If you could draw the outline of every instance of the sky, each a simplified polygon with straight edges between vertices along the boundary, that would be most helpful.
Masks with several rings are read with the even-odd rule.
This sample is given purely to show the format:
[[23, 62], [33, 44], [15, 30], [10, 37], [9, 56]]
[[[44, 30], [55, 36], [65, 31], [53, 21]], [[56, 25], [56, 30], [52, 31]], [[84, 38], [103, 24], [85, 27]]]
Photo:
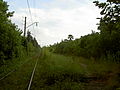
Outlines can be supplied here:
[[[27, 4], [27, 0], [4, 0], [7, 1], [10, 6], [9, 7], [9, 11], [15, 11], [14, 15], [15, 16], [11, 17], [13, 23], [14, 23], [22, 30], [23, 30], [24, 24], [24, 17], [27, 17], [27, 26], [35, 22], [38, 22], [38, 26], [34, 25], [26, 29], [30, 31], [31, 31], [32, 36], [36, 38], [38, 42], [41, 46], [51, 45], [55, 43], [59, 42], [62, 40], [67, 39], [68, 35], [71, 34], [73, 35], [75, 39], [80, 37], [91, 33], [91, 30], [93, 30], [97, 32], [97, 26], [96, 24], [100, 22], [95, 18], [101, 17], [99, 13], [100, 13], [100, 9], [93, 4], [93, 1], [95, 0], [28, 0], [29, 2], [30, 8], [30, 12]], [[104, 0], [99, 0], [102, 1], [106, 1]]]

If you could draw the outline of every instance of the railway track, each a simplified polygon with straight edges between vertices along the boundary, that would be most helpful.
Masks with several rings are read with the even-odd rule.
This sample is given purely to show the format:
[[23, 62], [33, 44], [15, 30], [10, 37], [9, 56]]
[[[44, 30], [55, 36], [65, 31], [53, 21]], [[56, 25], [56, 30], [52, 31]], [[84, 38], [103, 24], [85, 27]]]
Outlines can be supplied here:
[[7, 74], [1, 78], [0, 79], [0, 90], [30, 90], [32, 83], [36, 67], [37, 67], [37, 63], [41, 54], [38, 55], [24, 63], [18, 68], [11, 71]]
[[38, 59], [37, 59], [33, 70], [32, 73], [28, 87], [28, 89], [26, 90], [30, 90], [33, 79], [37, 65], [39, 58], [38, 56]]

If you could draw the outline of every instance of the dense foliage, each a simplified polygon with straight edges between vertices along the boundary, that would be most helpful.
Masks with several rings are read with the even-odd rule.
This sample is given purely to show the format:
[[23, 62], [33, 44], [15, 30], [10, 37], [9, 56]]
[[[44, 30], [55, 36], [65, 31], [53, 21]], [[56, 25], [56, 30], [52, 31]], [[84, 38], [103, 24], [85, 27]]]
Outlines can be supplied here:
[[[88, 58], [94, 58], [95, 60], [98, 59], [103, 59], [112, 60], [116, 62], [120, 62], [119, 57], [120, 59], [120, 5], [119, 0], [113, 1], [115, 0], [108, 0], [107, 2], [101, 3], [98, 1], [94, 1], [95, 5], [101, 9], [100, 15], [101, 13], [102, 17], [96, 19], [100, 19], [100, 20], [98, 28], [99, 32], [100, 33], [92, 31], [92, 33], [87, 35], [83, 36], [80, 38], [74, 40], [70, 39], [71, 40], [64, 39], [66, 40], [59, 42], [61, 43], [54, 44], [54, 45], [50, 47], [50, 50], [56, 53], [71, 55], [82, 56]], [[72, 34], [71, 36], [73, 37]]]
[[30, 34], [30, 32], [27, 37], [25, 37], [21, 36], [22, 33], [20, 29], [13, 23], [11, 21], [9, 18], [10, 17], [12, 17], [14, 12], [10, 12], [8, 11], [8, 7], [7, 2], [6, 2], [2, 0], [0, 0], [0, 65], [4, 64], [4, 62], [3, 64], [4, 60], [10, 60], [14, 58], [21, 57], [25, 54], [27, 53], [32, 49], [39, 46], [35, 38], [33, 38]]

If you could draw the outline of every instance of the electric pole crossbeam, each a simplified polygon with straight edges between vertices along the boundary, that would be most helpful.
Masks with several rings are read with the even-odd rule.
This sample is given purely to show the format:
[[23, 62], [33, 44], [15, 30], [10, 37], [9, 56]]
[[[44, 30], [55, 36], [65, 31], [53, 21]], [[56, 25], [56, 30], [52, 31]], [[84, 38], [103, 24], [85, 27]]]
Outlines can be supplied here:
[[35, 22], [26, 27], [27, 28], [33, 25], [34, 24], [36, 24], [36, 27], [38, 22]]
[[37, 27], [38, 22], [35, 22], [27, 26], [26, 25], [26, 21], [27, 17], [25, 17], [24, 29], [24, 38], [26, 35], [26, 29], [34, 24], [36, 24]]

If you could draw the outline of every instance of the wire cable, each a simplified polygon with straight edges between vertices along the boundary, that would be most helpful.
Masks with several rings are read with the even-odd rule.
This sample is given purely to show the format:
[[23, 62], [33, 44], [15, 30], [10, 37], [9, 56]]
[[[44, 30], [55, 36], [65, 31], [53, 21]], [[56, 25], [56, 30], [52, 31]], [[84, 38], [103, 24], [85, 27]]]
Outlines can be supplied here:
[[[37, 21], [37, 17], [36, 8], [36, 0], [33, 0], [33, 6], [35, 10], [34, 11], [34, 20]], [[34, 30], [34, 35], [36, 38], [36, 30]], [[36, 24], [37, 24], [37, 23], [36, 22]]]
[[27, 4], [30, 15], [31, 19], [32, 24], [33, 22], [32, 15], [30, 7], [29, 0], [27, 0]]

